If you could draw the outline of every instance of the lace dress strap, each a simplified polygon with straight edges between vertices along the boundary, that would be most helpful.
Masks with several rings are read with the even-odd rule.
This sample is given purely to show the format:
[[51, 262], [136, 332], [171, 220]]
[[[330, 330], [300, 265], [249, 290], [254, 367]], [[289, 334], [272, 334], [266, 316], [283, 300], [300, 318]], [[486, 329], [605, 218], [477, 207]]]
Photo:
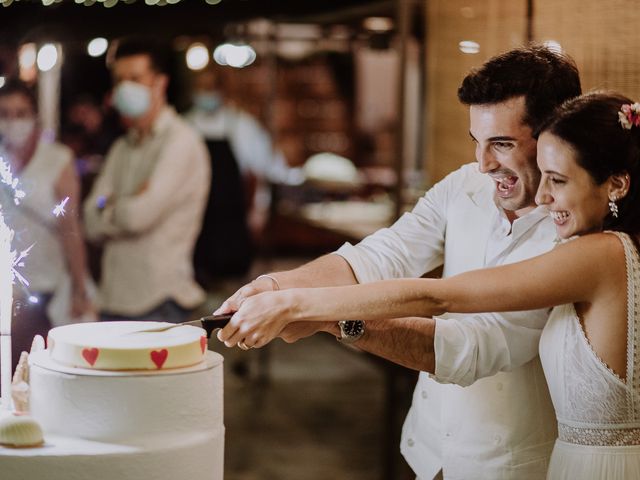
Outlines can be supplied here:
[[[640, 395], [640, 359], [638, 356], [640, 349], [640, 328], [638, 314], [640, 311], [640, 260], [638, 251], [634, 242], [630, 236], [625, 233], [612, 231], [621, 241], [624, 247], [626, 265], [627, 281], [627, 375], [626, 382], [629, 388], [628, 395], [633, 396], [634, 392]], [[637, 418], [637, 414], [633, 400], [629, 398], [629, 405], [632, 410], [631, 412], [632, 418]]]

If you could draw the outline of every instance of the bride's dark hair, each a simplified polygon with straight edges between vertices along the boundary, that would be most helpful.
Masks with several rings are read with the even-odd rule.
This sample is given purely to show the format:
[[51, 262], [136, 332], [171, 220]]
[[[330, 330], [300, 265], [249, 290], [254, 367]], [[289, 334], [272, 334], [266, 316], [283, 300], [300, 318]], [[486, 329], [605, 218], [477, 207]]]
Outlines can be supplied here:
[[631, 233], [640, 232], [640, 206], [639, 202], [640, 188], [640, 126], [633, 126], [629, 129], [623, 127], [619, 121], [618, 114], [624, 104], [634, 104], [633, 100], [614, 92], [592, 92], [570, 100], [561, 105], [553, 116], [543, 125], [538, 133], [549, 132], [571, 145], [577, 154], [577, 163], [587, 171], [598, 185], [606, 181], [611, 175], [628, 173], [630, 177], [630, 186], [627, 196], [617, 201], [619, 213], [617, 219], [609, 213], [603, 225], [605, 229], [623, 231]]

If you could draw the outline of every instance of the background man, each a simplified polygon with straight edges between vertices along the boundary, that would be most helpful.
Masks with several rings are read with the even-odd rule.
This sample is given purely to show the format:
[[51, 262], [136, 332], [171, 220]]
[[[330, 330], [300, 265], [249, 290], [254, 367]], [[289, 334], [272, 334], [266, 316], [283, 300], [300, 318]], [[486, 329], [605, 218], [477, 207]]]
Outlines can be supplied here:
[[259, 237], [268, 219], [271, 195], [268, 182], [287, 183], [295, 171], [289, 168], [282, 153], [276, 149], [269, 133], [253, 116], [231, 104], [226, 97], [225, 90], [226, 81], [220, 68], [212, 66], [194, 75], [193, 106], [184, 116], [204, 138], [211, 157], [212, 167], [216, 174], [212, 178], [209, 202], [205, 214], [203, 228], [196, 245], [195, 256], [196, 275], [203, 282], [220, 277], [245, 275], [250, 267], [254, 252], [253, 241]]
[[90, 240], [105, 242], [100, 287], [102, 318], [107, 319], [148, 319], [181, 322], [190, 310], [204, 301], [204, 293], [193, 278], [192, 253], [199, 230], [207, 197], [211, 172], [206, 147], [198, 134], [167, 105], [166, 96], [168, 78], [159, 47], [143, 40], [132, 39], [118, 43], [110, 69], [114, 80], [113, 104], [122, 116], [128, 132], [114, 143], [107, 156], [105, 165], [84, 205], [87, 235]]
[[[534, 198], [539, 179], [536, 163], [536, 127], [563, 101], [581, 93], [578, 72], [572, 60], [537, 45], [513, 50], [493, 58], [466, 76], [458, 92], [459, 99], [470, 107], [470, 135], [476, 147], [476, 164], [465, 165], [431, 188], [409, 214], [405, 214], [391, 227], [374, 233], [355, 246], [346, 244], [337, 251], [294, 270], [260, 277], [236, 292], [216, 313], [235, 310], [243, 298], [268, 289], [307, 286], [345, 285], [399, 277], [418, 277], [443, 264], [445, 277], [478, 268], [514, 262], [543, 253], [552, 247], [556, 232], [545, 210], [535, 206]], [[327, 323], [321, 328], [362, 349], [421, 372], [403, 429], [401, 451], [419, 479], [543, 479], [556, 433], [555, 418], [537, 353], [539, 339], [548, 311], [538, 311], [475, 315], [448, 315], [437, 319], [405, 318], [363, 325]], [[316, 325], [294, 324], [280, 334], [286, 341], [292, 341], [317, 331]], [[232, 332], [223, 330], [218, 335], [223, 341]]]

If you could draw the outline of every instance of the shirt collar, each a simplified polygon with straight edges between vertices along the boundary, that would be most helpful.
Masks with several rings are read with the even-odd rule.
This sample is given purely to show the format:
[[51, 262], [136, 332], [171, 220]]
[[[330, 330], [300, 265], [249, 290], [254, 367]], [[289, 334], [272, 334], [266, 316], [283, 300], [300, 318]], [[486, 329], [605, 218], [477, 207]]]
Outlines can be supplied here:
[[[155, 137], [156, 135], [160, 134], [169, 127], [174, 117], [177, 115], [172, 106], [164, 106], [156, 118], [151, 127], [149, 138]], [[128, 140], [132, 143], [138, 142], [139, 136], [136, 130], [132, 128], [127, 133]]]
[[[516, 218], [510, 228], [505, 229], [506, 234], [512, 233], [515, 239], [527, 231], [532, 227], [547, 218], [549, 218], [548, 210], [543, 206], [538, 206], [528, 213], [520, 217]], [[503, 209], [494, 203], [493, 204], [495, 207], [498, 217], [497, 223], [502, 224], [509, 225], [509, 222]]]
[[[482, 174], [477, 183], [475, 182], [469, 184], [466, 193], [473, 203], [478, 206], [480, 211], [494, 218], [494, 226], [498, 225], [505, 224], [507, 228], [503, 228], [506, 237], [511, 231], [516, 238], [546, 218], [549, 218], [548, 211], [545, 206], [538, 206], [528, 213], [518, 218], [510, 225], [505, 213], [503, 209], [496, 204], [494, 194], [495, 193], [493, 181], [488, 175]], [[487, 209], [487, 205], [493, 205], [493, 211]]]

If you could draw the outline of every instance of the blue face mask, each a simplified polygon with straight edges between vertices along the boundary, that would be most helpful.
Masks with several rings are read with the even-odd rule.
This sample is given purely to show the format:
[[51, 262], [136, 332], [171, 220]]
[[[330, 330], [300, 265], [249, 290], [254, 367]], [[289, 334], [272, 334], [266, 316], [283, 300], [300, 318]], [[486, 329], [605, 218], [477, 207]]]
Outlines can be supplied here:
[[207, 112], [212, 112], [216, 110], [222, 103], [222, 97], [218, 94], [214, 92], [198, 92], [194, 94], [193, 101], [195, 107], [200, 110]]
[[130, 81], [122, 81], [116, 87], [113, 92], [113, 105], [123, 116], [135, 119], [143, 116], [148, 112], [151, 105], [151, 92], [149, 88], [144, 85]]

